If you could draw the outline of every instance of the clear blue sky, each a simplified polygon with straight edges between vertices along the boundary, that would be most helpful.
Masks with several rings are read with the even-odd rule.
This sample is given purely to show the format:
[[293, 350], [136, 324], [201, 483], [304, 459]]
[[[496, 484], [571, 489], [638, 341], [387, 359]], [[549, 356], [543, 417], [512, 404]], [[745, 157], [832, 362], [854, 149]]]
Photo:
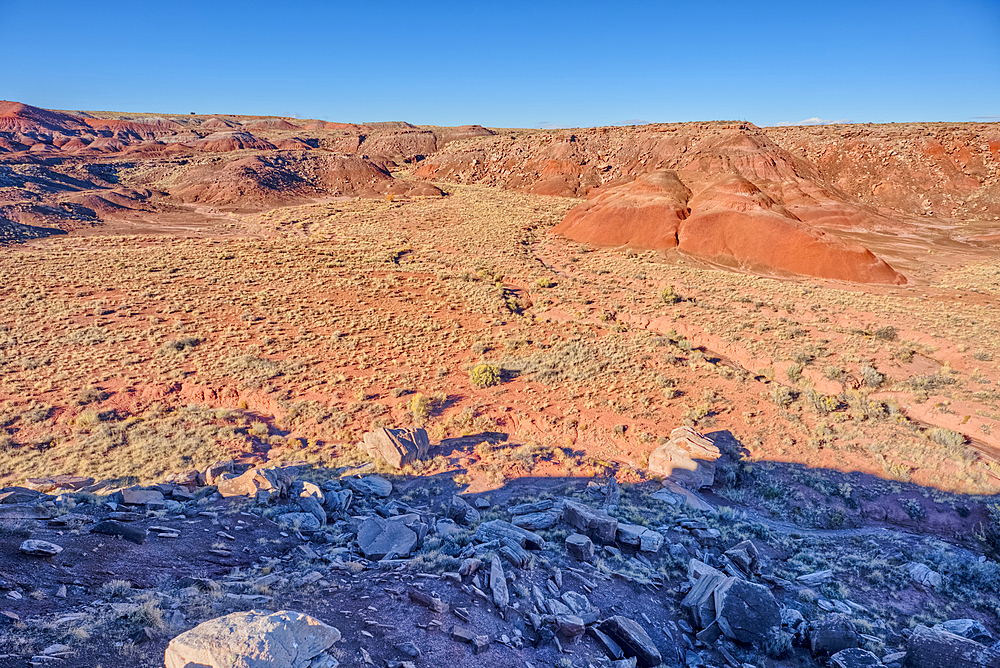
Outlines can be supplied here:
[[405, 120], [419, 124], [452, 125], [474, 123], [495, 127], [588, 126], [644, 121], [747, 120], [762, 126], [816, 119], [874, 122], [1000, 120], [1000, 0], [789, 2], [629, 2], [382, 2], [142, 1], [0, 0], [0, 97], [47, 108], [280, 115], [341, 121]]

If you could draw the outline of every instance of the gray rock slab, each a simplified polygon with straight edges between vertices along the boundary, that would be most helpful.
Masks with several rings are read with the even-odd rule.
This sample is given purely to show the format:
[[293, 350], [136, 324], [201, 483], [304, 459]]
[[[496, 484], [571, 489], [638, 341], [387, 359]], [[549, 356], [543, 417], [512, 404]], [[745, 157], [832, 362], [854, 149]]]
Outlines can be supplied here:
[[644, 668], [652, 668], [661, 664], [662, 657], [658, 649], [644, 629], [638, 623], [631, 619], [623, 616], [615, 616], [601, 622], [598, 629], [606, 634], [618, 644], [626, 657], [635, 657], [638, 665]]
[[717, 621], [723, 633], [728, 637], [739, 642], [763, 646], [771, 627], [779, 626], [781, 622], [779, 607], [770, 590], [765, 586], [748, 582], [740, 578], [729, 578], [715, 589], [714, 593]]

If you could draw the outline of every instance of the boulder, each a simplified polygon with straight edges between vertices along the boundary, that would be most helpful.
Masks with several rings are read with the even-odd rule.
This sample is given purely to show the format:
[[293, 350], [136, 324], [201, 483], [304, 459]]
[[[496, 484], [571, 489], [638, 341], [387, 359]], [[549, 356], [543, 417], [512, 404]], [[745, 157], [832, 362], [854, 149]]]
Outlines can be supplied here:
[[747, 576], [760, 573], [760, 563], [759, 552], [753, 543], [749, 540], [745, 540], [725, 552], [725, 555]]
[[941, 586], [942, 582], [942, 575], [924, 564], [916, 562], [912, 562], [907, 565], [907, 568], [912, 580], [926, 587], [933, 588], [937, 588]]
[[18, 551], [30, 556], [49, 557], [55, 556], [63, 551], [63, 547], [50, 542], [42, 540], [29, 540], [22, 541]]
[[801, 575], [796, 578], [797, 582], [807, 587], [817, 587], [830, 581], [833, 579], [833, 571], [829, 569], [825, 569], [808, 574]]
[[663, 535], [657, 531], [651, 530], [647, 530], [641, 534], [639, 549], [643, 552], [658, 553], [665, 540]]
[[278, 515], [274, 520], [279, 524], [305, 532], [309, 533], [321, 530], [322, 526], [318, 518], [312, 512], [290, 512]]
[[766, 639], [771, 628], [779, 626], [781, 622], [779, 607], [770, 590], [765, 586], [748, 582], [740, 578], [729, 578], [714, 590], [714, 600], [719, 627], [726, 636], [739, 642], [762, 646]]
[[353, 491], [349, 490], [330, 490], [325, 493], [323, 503], [323, 508], [328, 514], [332, 514], [347, 511], [350, 507], [353, 497]]
[[314, 516], [321, 526], [325, 526], [327, 521], [327, 515], [318, 497], [309, 495], [310, 496], [300, 496], [296, 497], [296, 503], [303, 512], [308, 513]]
[[604, 652], [608, 658], [614, 661], [621, 660], [624, 656], [623, 650], [612, 638], [602, 631], [596, 626], [591, 626], [587, 628], [587, 633]]
[[954, 619], [933, 626], [933, 630], [948, 632], [974, 641], [984, 645], [991, 645], [995, 640], [983, 624], [976, 620], [970, 619]]
[[224, 497], [244, 496], [255, 497], [260, 502], [266, 502], [287, 494], [291, 480], [289, 475], [280, 468], [265, 468], [263, 469], [251, 469], [240, 475], [224, 474], [215, 481], [219, 493]]
[[574, 501], [566, 501], [563, 510], [563, 519], [569, 524], [599, 543], [610, 544], [614, 542], [616, 538], [618, 523], [616, 519], [603, 512]]
[[460, 496], [454, 494], [449, 503], [446, 514], [450, 518], [460, 524], [467, 525], [475, 524], [481, 520], [481, 513]]
[[217, 483], [221, 476], [225, 473], [232, 473], [234, 468], [234, 462], [231, 460], [220, 461], [213, 464], [206, 468], [203, 474], [204, 485], [213, 485]]
[[364, 443], [370, 454], [380, 456], [393, 467], [399, 469], [419, 459], [423, 459], [427, 456], [430, 446], [427, 434], [424, 429], [395, 429], [381, 428], [364, 434]]
[[694, 581], [691, 589], [682, 601], [681, 606], [688, 609], [695, 624], [699, 628], [704, 629], [711, 625], [716, 618], [715, 590], [728, 580], [727, 576], [715, 569], [711, 569], [712, 572], [704, 573]]
[[655, 449], [650, 455], [648, 468], [653, 473], [670, 479], [679, 484], [694, 490], [710, 486], [714, 483], [715, 469], [715, 462], [720, 456], [720, 451], [710, 440], [690, 427], [681, 427], [673, 430], [669, 441]]
[[908, 668], [1000, 668], [1000, 653], [979, 643], [943, 630], [933, 629], [920, 625], [914, 629], [907, 643], [907, 654], [902, 664]]
[[658, 649], [644, 629], [632, 619], [622, 616], [614, 616], [600, 623], [599, 630], [608, 635], [621, 649], [625, 657], [635, 657], [638, 665], [644, 668], [650, 668], [661, 665], [662, 657]]
[[52, 517], [50, 510], [43, 506], [30, 505], [26, 504], [5, 504], [0, 506], [0, 519], [12, 519], [16, 520], [37, 519], [48, 519]]
[[554, 509], [550, 510], [517, 515], [512, 518], [511, 523], [519, 527], [534, 531], [551, 528], [557, 523], [561, 517], [561, 511]]
[[347, 480], [348, 484], [355, 492], [364, 496], [376, 496], [382, 498], [388, 497], [391, 493], [393, 488], [392, 483], [379, 476], [372, 475], [358, 478], [351, 478]]
[[853, 624], [845, 614], [833, 614], [813, 623], [810, 638], [811, 650], [814, 655], [832, 655], [845, 649], [858, 647], [859, 643], [857, 632]]
[[154, 490], [144, 489], [140, 487], [130, 487], [121, 489], [111, 495], [111, 499], [120, 504], [132, 506], [148, 506], [153, 509], [161, 509], [165, 507], [165, 500], [163, 495], [160, 491]]
[[830, 659], [830, 665], [834, 668], [881, 668], [883, 665], [880, 659], [870, 651], [858, 648], [848, 648], [833, 655]]
[[567, 537], [565, 542], [567, 550], [571, 556], [580, 561], [590, 561], [594, 556], [594, 545], [590, 538], [581, 534], [574, 533]]
[[435, 524], [435, 530], [438, 535], [445, 539], [465, 533], [466, 529], [465, 529], [453, 520], [446, 518], [440, 518]]
[[416, 547], [418, 539], [417, 533], [406, 526], [405, 515], [397, 518], [387, 519], [379, 517], [371, 517], [364, 520], [358, 528], [358, 542], [361, 549], [366, 558], [376, 560], [383, 559], [386, 555], [393, 554], [400, 557], [406, 557]]
[[[286, 611], [273, 612], [263, 611], [250, 611], [233, 613], [201, 624], [171, 640], [166, 650], [164, 660], [165, 668], [187, 668], [195, 666], [206, 668], [304, 668], [311, 665], [322, 665], [324, 652], [341, 638], [340, 630], [302, 613]], [[338, 665], [333, 661], [325, 664], [332, 666]]]

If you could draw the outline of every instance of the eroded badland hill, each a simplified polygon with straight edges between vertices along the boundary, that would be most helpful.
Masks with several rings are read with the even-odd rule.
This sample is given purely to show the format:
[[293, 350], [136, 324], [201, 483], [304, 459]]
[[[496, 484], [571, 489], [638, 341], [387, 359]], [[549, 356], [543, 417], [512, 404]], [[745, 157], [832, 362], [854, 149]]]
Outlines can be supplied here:
[[843, 665], [996, 665], [1000, 575], [1000, 411], [997, 309], [1000, 292], [1000, 125], [920, 124], [766, 128], [723, 122], [545, 131], [328, 122], [266, 117], [63, 112], [0, 101], [0, 378], [0, 654], [0, 665], [161, 665], [170, 639], [206, 620], [255, 608], [301, 612], [337, 628], [343, 637], [288, 665], [606, 665], [611, 660], [707, 666]]

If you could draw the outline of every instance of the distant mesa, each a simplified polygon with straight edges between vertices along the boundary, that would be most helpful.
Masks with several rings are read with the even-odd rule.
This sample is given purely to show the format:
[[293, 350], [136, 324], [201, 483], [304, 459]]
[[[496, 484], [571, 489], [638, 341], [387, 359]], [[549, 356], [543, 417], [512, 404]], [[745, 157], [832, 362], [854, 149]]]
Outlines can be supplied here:
[[805, 223], [773, 200], [750, 181], [736, 174], [724, 174], [707, 181], [702, 178], [692, 178], [690, 188], [675, 170], [660, 170], [639, 177], [630, 182], [596, 190], [588, 201], [574, 208], [552, 232], [573, 240], [603, 246], [626, 246], [650, 249], [676, 248], [718, 263], [756, 271], [788, 273], [849, 282], [901, 284], [907, 282], [904, 277], [866, 249], [825, 233]]

